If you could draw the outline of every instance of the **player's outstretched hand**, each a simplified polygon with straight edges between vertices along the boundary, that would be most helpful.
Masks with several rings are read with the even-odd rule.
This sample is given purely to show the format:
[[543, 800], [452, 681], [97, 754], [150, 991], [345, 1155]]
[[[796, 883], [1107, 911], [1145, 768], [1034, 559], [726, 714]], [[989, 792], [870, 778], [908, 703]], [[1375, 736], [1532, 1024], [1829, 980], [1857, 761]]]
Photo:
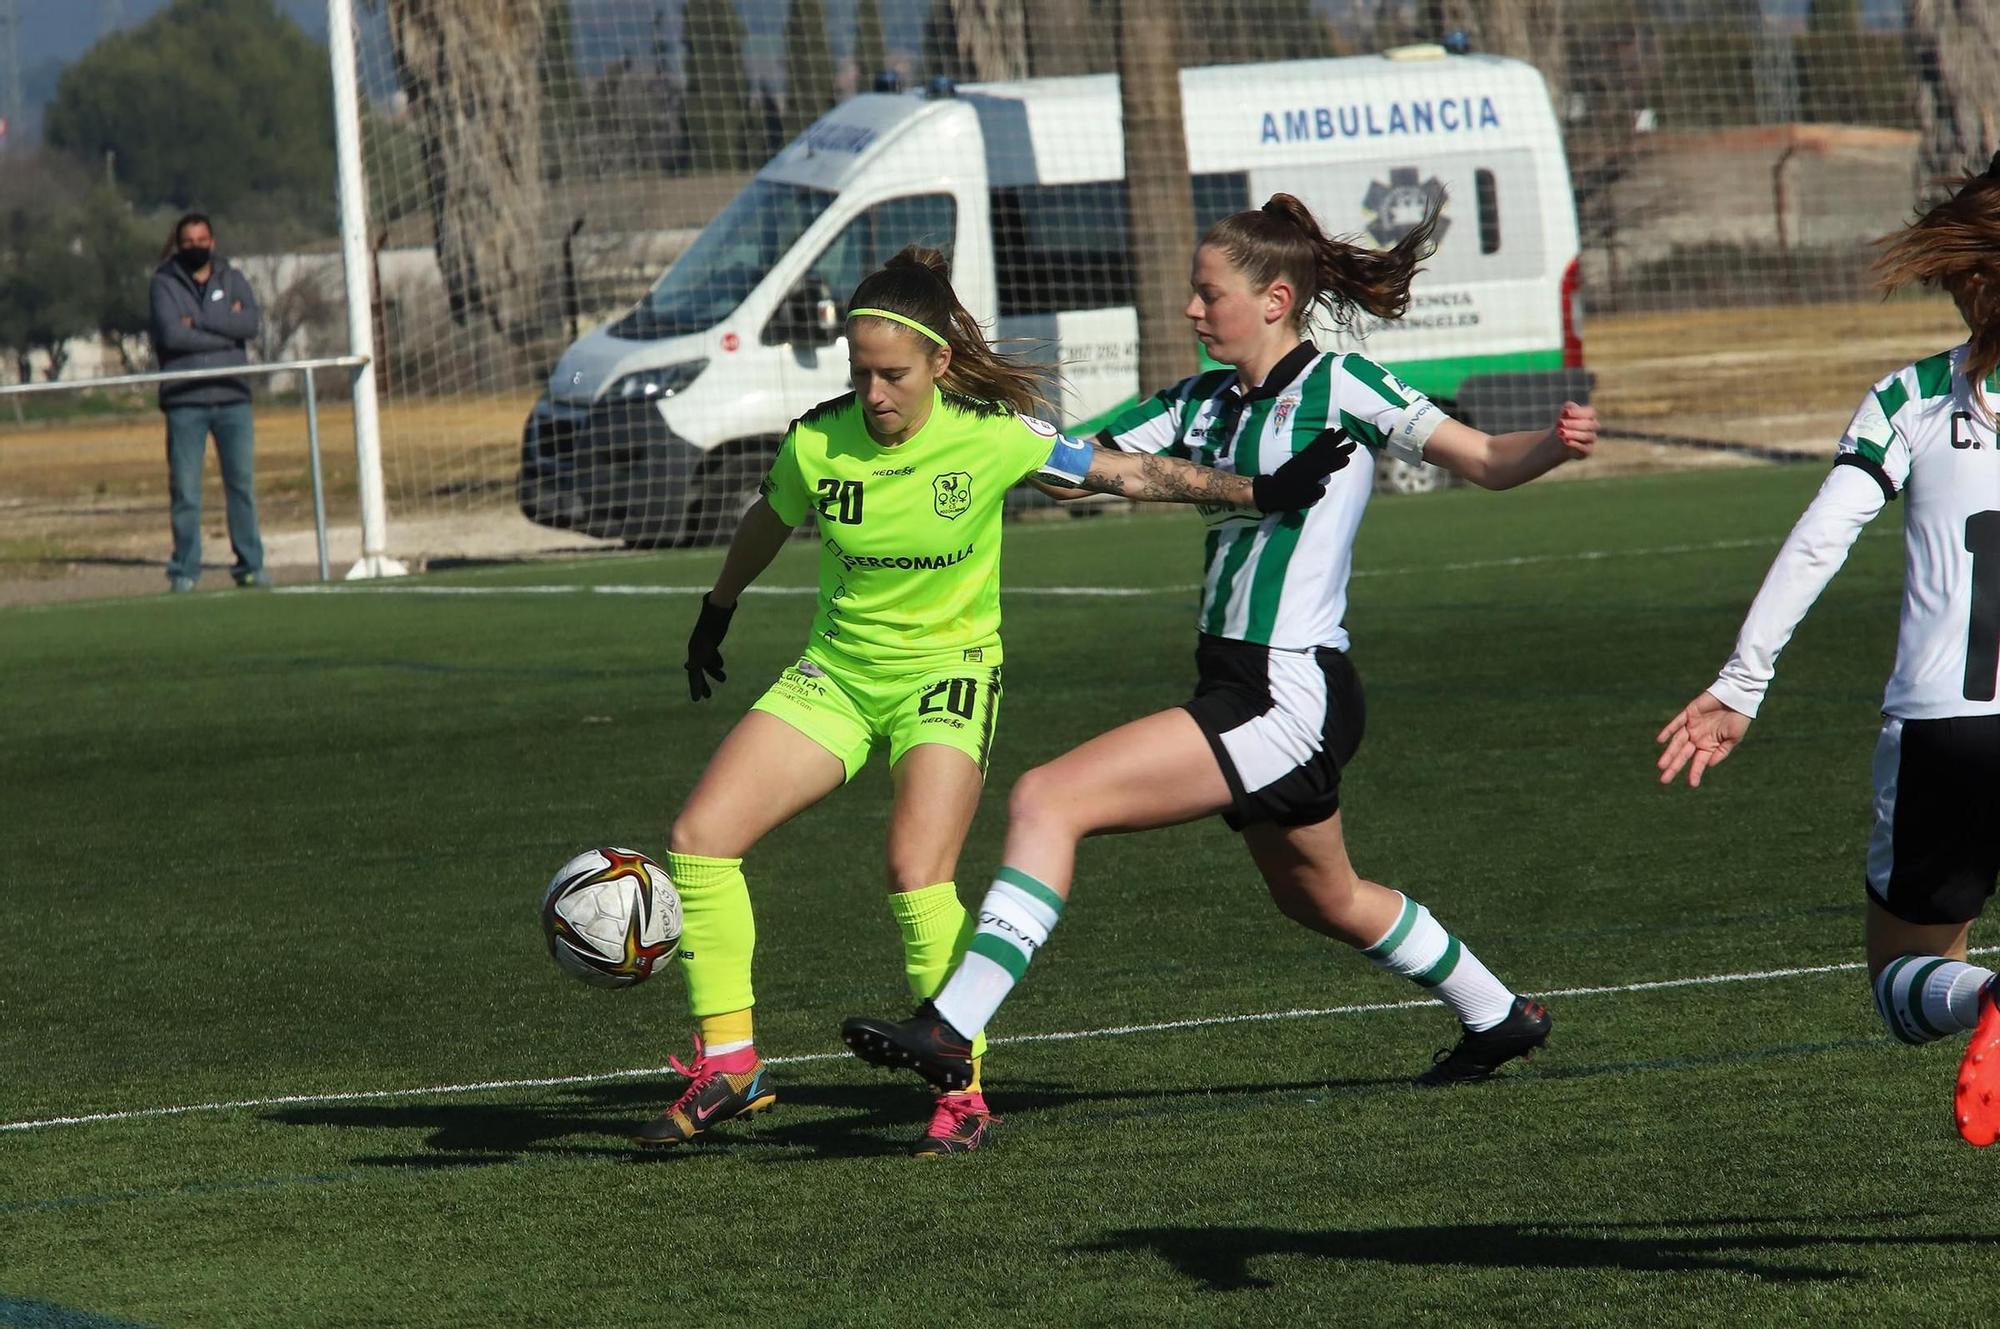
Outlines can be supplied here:
[[719, 648], [734, 612], [734, 605], [727, 608], [714, 605], [705, 592], [702, 598], [697, 621], [689, 639], [686, 665], [691, 701], [705, 700], [712, 693], [707, 679], [711, 677], [717, 682], [725, 682], [724, 663]]
[[1564, 455], [1563, 461], [1573, 461], [1587, 459], [1593, 454], [1598, 434], [1599, 422], [1594, 407], [1565, 400], [1552, 432]]
[[1331, 428], [1323, 431], [1310, 443], [1282, 464], [1273, 474], [1256, 476], [1252, 481], [1253, 501], [1258, 511], [1266, 513], [1295, 511], [1311, 507], [1324, 496], [1327, 478], [1348, 464], [1356, 447], [1344, 428]]
[[1731, 708], [1705, 690], [1695, 698], [1661, 730], [1655, 741], [1665, 746], [1656, 763], [1661, 773], [1660, 784], [1672, 784], [1685, 766], [1689, 769], [1688, 785], [1699, 788], [1705, 770], [1723, 761], [1741, 741], [1751, 723], [1751, 718]]

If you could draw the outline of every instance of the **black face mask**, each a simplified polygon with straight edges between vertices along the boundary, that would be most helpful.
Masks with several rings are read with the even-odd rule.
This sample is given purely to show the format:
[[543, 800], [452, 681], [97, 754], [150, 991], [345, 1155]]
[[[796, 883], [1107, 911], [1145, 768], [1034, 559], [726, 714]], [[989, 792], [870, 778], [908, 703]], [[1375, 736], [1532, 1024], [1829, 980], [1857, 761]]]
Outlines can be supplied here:
[[179, 250], [175, 255], [175, 261], [190, 275], [198, 271], [209, 263], [212, 255], [212, 249], [205, 247], [187, 247]]

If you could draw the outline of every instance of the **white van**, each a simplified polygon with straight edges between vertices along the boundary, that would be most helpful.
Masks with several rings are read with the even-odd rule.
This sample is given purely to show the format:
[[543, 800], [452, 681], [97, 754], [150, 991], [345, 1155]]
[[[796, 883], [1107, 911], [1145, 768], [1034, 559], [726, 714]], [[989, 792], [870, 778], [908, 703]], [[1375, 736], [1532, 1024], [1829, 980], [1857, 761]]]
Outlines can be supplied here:
[[[907, 243], [951, 251], [954, 285], [966, 306], [1001, 337], [1045, 341], [1064, 371], [1066, 425], [1085, 435], [1140, 393], [1138, 358], [1117, 78], [1105, 75], [859, 95], [836, 107], [767, 163], [630, 313], [568, 347], [525, 426], [519, 504], [533, 521], [645, 545], [729, 534], [793, 417], [848, 390], [843, 303], [861, 279]], [[1563, 398], [1587, 396], [1579, 332], [1578, 239], [1565, 155], [1543, 81], [1528, 63], [1421, 46], [1384, 55], [1183, 70], [1181, 80], [1196, 230], [1282, 190], [1299, 195], [1331, 230], [1391, 243], [1416, 222], [1437, 190], [1449, 191], [1440, 250], [1416, 281], [1407, 317], [1366, 331], [1358, 345], [1471, 422], [1494, 432], [1547, 422]], [[1425, 488], [1426, 474], [1383, 467], [1391, 487]]]

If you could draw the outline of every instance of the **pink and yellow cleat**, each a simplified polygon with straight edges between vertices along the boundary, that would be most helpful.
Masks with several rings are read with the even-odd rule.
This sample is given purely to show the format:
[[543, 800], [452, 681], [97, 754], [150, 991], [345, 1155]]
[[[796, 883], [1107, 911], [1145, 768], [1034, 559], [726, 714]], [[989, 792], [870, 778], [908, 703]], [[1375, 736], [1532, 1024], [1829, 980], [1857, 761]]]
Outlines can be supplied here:
[[681, 1096], [657, 1117], [635, 1131], [631, 1138], [640, 1146], [655, 1147], [686, 1143], [720, 1123], [763, 1112], [775, 1105], [777, 1096], [767, 1082], [764, 1065], [752, 1047], [721, 1056], [710, 1057], [698, 1037], [695, 1042], [696, 1054], [692, 1065], [684, 1065], [676, 1058], [670, 1058], [671, 1066], [690, 1080]]
[[1969, 1143], [1978, 1147], [1990, 1146], [2000, 1135], [2000, 1006], [1996, 1006], [1995, 984], [1989, 983], [1980, 1000], [1980, 1015], [1962, 1059], [1955, 1089], [1954, 1115], [1959, 1134]]
[[993, 1127], [1001, 1120], [990, 1112], [981, 1092], [939, 1094], [933, 1115], [925, 1134], [917, 1143], [912, 1152], [916, 1157], [932, 1157], [969, 1152], [990, 1142]]

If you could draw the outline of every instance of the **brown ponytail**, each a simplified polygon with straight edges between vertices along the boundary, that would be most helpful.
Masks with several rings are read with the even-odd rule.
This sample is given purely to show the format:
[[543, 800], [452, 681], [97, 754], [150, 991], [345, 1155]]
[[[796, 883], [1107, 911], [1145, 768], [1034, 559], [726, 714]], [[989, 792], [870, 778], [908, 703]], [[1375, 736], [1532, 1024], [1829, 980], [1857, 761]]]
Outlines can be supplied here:
[[1971, 335], [1963, 370], [1975, 401], [1992, 417], [1983, 390], [1984, 381], [2000, 367], [2000, 155], [1996, 155], [1984, 174], [1943, 182], [1955, 192], [1898, 232], [1876, 241], [1884, 247], [1874, 264], [1879, 286], [1886, 294], [1914, 281], [1940, 286], [1955, 298], [1967, 320]]
[[[1020, 414], [1054, 413], [1044, 387], [1046, 371], [994, 351], [977, 319], [963, 307], [950, 283], [949, 262], [941, 251], [910, 244], [886, 262], [882, 268], [865, 278], [855, 289], [848, 308], [880, 308], [910, 318], [946, 338], [952, 352], [950, 365], [938, 381], [941, 388], [977, 402], [1000, 406]], [[921, 338], [922, 334], [887, 320], [873, 319], [875, 323], [902, 330], [908, 337]], [[926, 351], [932, 344], [924, 338]]]
[[1276, 193], [1258, 210], [1235, 213], [1210, 226], [1199, 244], [1218, 248], [1256, 290], [1264, 290], [1283, 277], [1298, 291], [1292, 317], [1294, 328], [1302, 331], [1315, 304], [1323, 306], [1337, 329], [1352, 330], [1360, 310], [1386, 320], [1400, 317], [1408, 307], [1411, 280], [1434, 251], [1444, 197], [1440, 192], [1431, 202], [1422, 220], [1386, 251], [1328, 238], [1304, 203], [1288, 193]]

